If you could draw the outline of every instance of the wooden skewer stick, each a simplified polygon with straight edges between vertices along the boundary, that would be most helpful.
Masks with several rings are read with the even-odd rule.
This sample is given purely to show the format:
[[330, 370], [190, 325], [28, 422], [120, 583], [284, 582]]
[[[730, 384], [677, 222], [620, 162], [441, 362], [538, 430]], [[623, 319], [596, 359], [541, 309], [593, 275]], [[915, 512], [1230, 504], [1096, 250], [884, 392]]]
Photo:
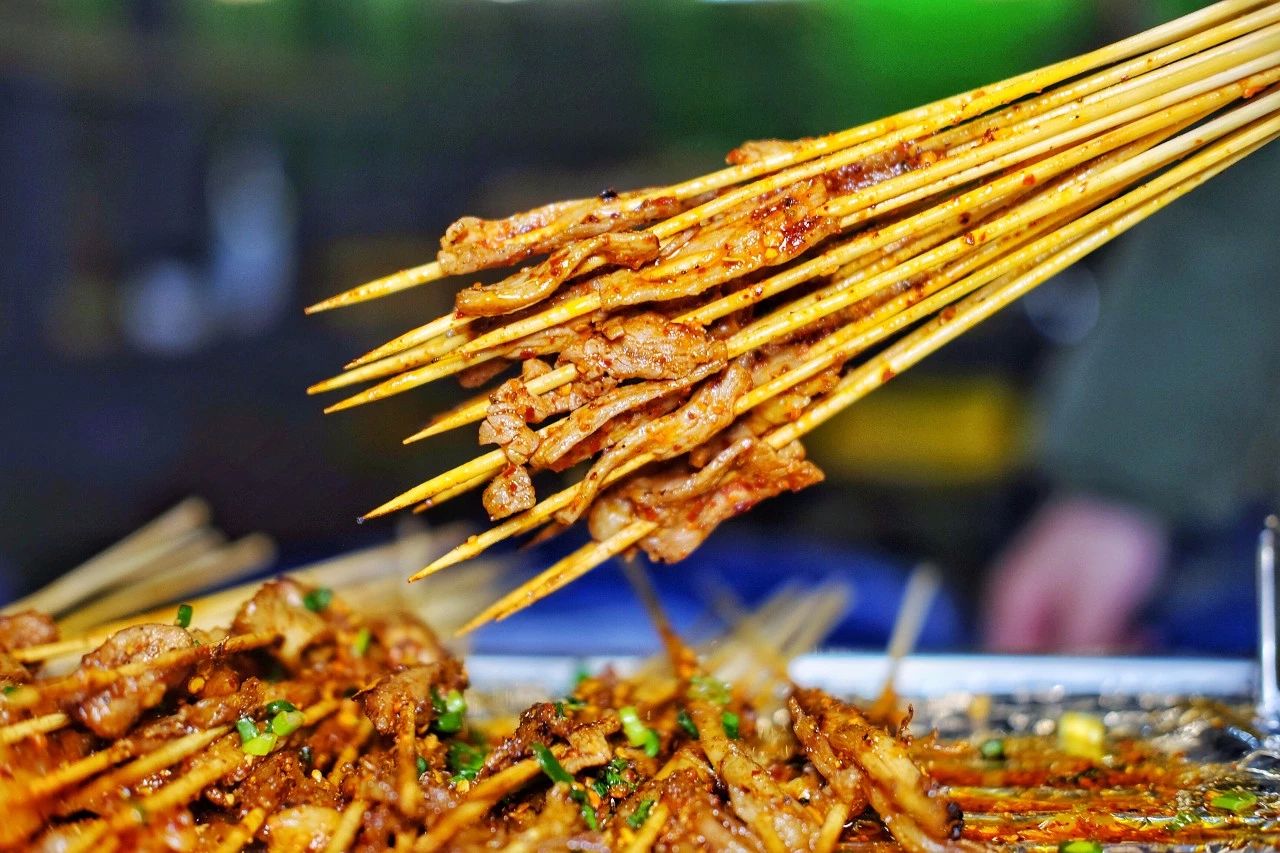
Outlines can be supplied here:
[[345, 366], [349, 369], [380, 360], [431, 341], [447, 334], [456, 334], [473, 322], [474, 318], [462, 316], [455, 312], [451, 312], [401, 335], [350, 362]]
[[159, 747], [110, 773], [95, 780], [89, 785], [73, 794], [64, 808], [69, 812], [85, 807], [101, 797], [107, 796], [195, 754], [229, 732], [231, 727], [224, 725], [182, 736]]
[[267, 565], [275, 557], [275, 545], [269, 537], [259, 533], [249, 535], [223, 548], [202, 554], [194, 559], [175, 564], [141, 581], [102, 597], [74, 611], [58, 623], [61, 631], [72, 633], [87, 630], [130, 614], [176, 600], [194, 592], [240, 578]]
[[612, 557], [622, 553], [655, 529], [656, 524], [643, 520], [633, 522], [606, 540], [590, 543], [562, 559], [485, 610], [461, 628], [457, 633], [466, 634], [491, 621], [500, 621], [559, 589]]
[[325, 848], [325, 853], [342, 853], [350, 848], [356, 837], [368, 805], [365, 801], [356, 798], [343, 810], [339, 824]]
[[420, 266], [400, 271], [391, 275], [366, 283], [307, 307], [304, 313], [313, 314], [378, 298], [442, 278], [444, 274], [438, 262], [433, 261]]
[[140, 556], [150, 554], [159, 545], [177, 540], [208, 522], [210, 513], [207, 503], [198, 498], [188, 498], [124, 539], [37, 592], [7, 606], [3, 611], [9, 613], [25, 609], [34, 609], [56, 614], [100, 590], [131, 577]]
[[455, 335], [442, 336], [396, 354], [355, 367], [308, 387], [307, 394], [312, 395], [323, 393], [367, 381], [384, 378], [410, 369], [423, 369], [453, 353], [473, 337], [469, 331], [462, 331]]
[[66, 788], [83, 781], [117, 763], [133, 756], [137, 748], [130, 740], [119, 740], [99, 751], [92, 753], [81, 759], [58, 767], [47, 774], [31, 780], [23, 793], [28, 802], [50, 796]]
[[908, 580], [894, 625], [887, 651], [888, 666], [881, 696], [891, 695], [901, 662], [911, 651], [917, 643], [926, 618], [941, 585], [941, 577], [936, 567], [923, 562], [913, 570]]
[[237, 853], [244, 848], [258, 831], [266, 819], [266, 812], [261, 808], [254, 808], [249, 811], [238, 824], [231, 829], [216, 850], [216, 853]]
[[61, 728], [69, 723], [67, 715], [61, 712], [52, 713], [10, 724], [0, 729], [0, 744], [11, 744], [35, 735], [47, 733]]

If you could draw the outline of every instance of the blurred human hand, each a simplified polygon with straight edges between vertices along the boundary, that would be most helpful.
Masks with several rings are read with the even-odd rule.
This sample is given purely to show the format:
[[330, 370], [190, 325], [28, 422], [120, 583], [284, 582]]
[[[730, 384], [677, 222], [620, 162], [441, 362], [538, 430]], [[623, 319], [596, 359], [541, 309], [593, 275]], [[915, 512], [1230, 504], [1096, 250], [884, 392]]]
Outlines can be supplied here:
[[982, 627], [988, 649], [1001, 652], [1073, 652], [1112, 651], [1133, 645], [1137, 637], [1135, 614], [1151, 593], [1168, 558], [1168, 532], [1158, 518], [1134, 506], [1091, 497], [1055, 497], [1042, 507], [996, 562], [988, 576]]

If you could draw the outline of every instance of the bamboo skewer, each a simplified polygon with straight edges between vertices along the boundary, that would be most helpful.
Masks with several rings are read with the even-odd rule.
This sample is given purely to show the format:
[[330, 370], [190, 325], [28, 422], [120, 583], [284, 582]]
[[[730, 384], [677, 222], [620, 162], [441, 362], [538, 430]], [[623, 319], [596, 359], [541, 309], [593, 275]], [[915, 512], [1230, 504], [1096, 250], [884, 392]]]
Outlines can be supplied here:
[[79, 609], [58, 623], [60, 630], [67, 633], [81, 632], [134, 612], [181, 599], [194, 592], [240, 578], [267, 565], [275, 556], [275, 544], [263, 534], [250, 534], [237, 542], [216, 551], [204, 553], [191, 560], [173, 564], [168, 569], [102, 597]]
[[[1108, 224], [1062, 249], [1011, 280], [992, 282], [965, 300], [954, 314], [937, 318], [901, 340], [871, 362], [847, 374], [833, 392], [803, 414], [798, 420], [768, 435], [768, 442], [779, 448], [812, 429], [872, 390], [917, 363], [920, 359], [1083, 256], [1234, 163], [1280, 134], [1280, 116], [1266, 116], [1280, 108], [1280, 91], [1254, 102], [1244, 116], [1233, 116], [1218, 120], [1221, 126], [1239, 125], [1256, 113], [1262, 116], [1246, 127], [1110, 205], [1132, 208]], [[488, 622], [504, 619], [631, 547], [656, 529], [655, 523], [639, 519], [603, 542], [593, 542], [562, 559], [539, 575], [497, 601], [460, 630], [466, 633]], [[1031, 254], [1038, 243], [1023, 252]]]
[[[576, 487], [571, 487], [543, 501], [535, 508], [470, 538], [462, 545], [438, 559], [412, 578], [420, 578], [460, 561], [474, 556], [502, 539], [528, 531], [571, 502]], [[791, 376], [778, 378], [766, 385], [752, 390], [745, 399], [753, 406], [781, 388], [794, 383]], [[1062, 232], [1058, 239], [1068, 239], [1081, 234], [1108, 215], [1109, 209], [1079, 220]], [[814, 375], [837, 361], [835, 356], [826, 356], [796, 370], [798, 380]], [[940, 307], [943, 302], [926, 300], [910, 316], [889, 321], [899, 327]], [[985, 278], [975, 279], [970, 285], [970, 289], [1002, 273], [1011, 266], [1007, 262], [999, 266], [990, 267]], [[859, 349], [865, 342], [854, 339], [849, 342], [849, 350]], [[884, 328], [879, 337], [891, 332], [894, 328]], [[1140, 196], [1134, 196], [1124, 204], [1133, 204]], [[1264, 113], [1266, 107], [1257, 110]]]
[[[571, 341], [609, 332], [607, 323], [640, 310], [715, 336], [730, 360], [761, 351], [779, 361], [754, 361], [755, 384], [732, 400], [732, 417], [777, 450], [1079, 257], [1151, 214], [1268, 138], [1280, 107], [1280, 3], [1223, 3], [1088, 54], [822, 138], [741, 148], [735, 165], [687, 183], [604, 199], [563, 202], [474, 229], [469, 221], [450, 231], [466, 264], [501, 264], [574, 246], [577, 250], [513, 274], [481, 325], [455, 311], [405, 333], [350, 363], [350, 372], [321, 384], [333, 388], [370, 377], [382, 380], [328, 407], [327, 412], [352, 408], [494, 360], [493, 369], [533, 357], [560, 357], [554, 368], [519, 380], [516, 394], [548, 395], [573, 383], [572, 396], [600, 393], [581, 379]], [[689, 450], [662, 431], [677, 428], [675, 420], [615, 421], [609, 432], [589, 417], [639, 416], [638, 402], [663, 392], [666, 374], [535, 429], [532, 440], [592, 438], [601, 448], [583, 482], [544, 498], [431, 562], [410, 579], [423, 578], [521, 532], [555, 532], [584, 513], [601, 490]], [[657, 240], [658, 256], [632, 270], [578, 240], [585, 211], [612, 211], [662, 193], [681, 201], [673, 216], [626, 225]], [[652, 522], [633, 521], [606, 541], [592, 543], [507, 595], [462, 628], [507, 616], [619, 552], [659, 548]], [[412, 506], [419, 512], [484, 485], [529, 454], [499, 447], [413, 487], [365, 514], [367, 519]], [[510, 416], [482, 393], [434, 418], [405, 444], [486, 418], [500, 435]], [[523, 416], [531, 423], [562, 407], [563, 396], [545, 396]], [[782, 200], [807, 224], [793, 235], [774, 213]], [[698, 418], [687, 389], [673, 400], [681, 417]], [[765, 433], [770, 419], [794, 404], [799, 417]], [[560, 448], [549, 446], [529, 467], [539, 471]], [[469, 239], [494, 240], [477, 253], [466, 254]], [[371, 375], [420, 358], [395, 375]], [[712, 436], [733, 420], [705, 422]], [[629, 374], [607, 375], [607, 389]], [[686, 384], [702, 380], [681, 367]], [[735, 257], [736, 246], [756, 246]]]
[[[924, 272], [938, 264], [953, 260], [971, 250], [974, 238], [968, 235], [953, 239], [864, 282], [860, 288], [833, 295], [822, 290], [760, 320], [733, 336], [728, 342], [730, 358], [748, 352], [847, 307], [883, 287]], [[1135, 158], [1100, 175], [1084, 174], [1057, 189], [1057, 194], [1039, 198], [986, 225], [982, 230], [989, 240], [1010, 232], [1052, 212], [1060, 198], [1074, 192], [1073, 184], [1089, 181], [1091, 194], [1104, 191], [1108, 179], [1119, 182], [1168, 162], [1182, 149], [1162, 149], [1159, 157]], [[506, 462], [505, 455], [497, 449], [416, 487], [366, 514], [367, 519], [397, 510], [484, 475], [496, 473]], [[1039, 183], [1108, 149], [1115, 142], [1105, 135], [1090, 146], [1082, 146], [1013, 174], [995, 183], [1007, 187], [1022, 185], [1028, 178]], [[875, 242], [887, 243], [912, 227], [934, 223], [918, 222], [915, 216], [873, 238]], [[1160, 122], [1142, 122], [1113, 138], [1123, 143], [1140, 137]], [[960, 197], [958, 206], [967, 208], [981, 197], [1000, 192], [990, 185]], [[1204, 112], [1204, 104], [1196, 101], [1171, 114], [1178, 120]]]
[[99, 590], [134, 577], [136, 573], [209, 521], [209, 506], [199, 498], [189, 498], [98, 555], [37, 592], [5, 607], [3, 612], [10, 613], [25, 609], [36, 609], [51, 613], [59, 613]]

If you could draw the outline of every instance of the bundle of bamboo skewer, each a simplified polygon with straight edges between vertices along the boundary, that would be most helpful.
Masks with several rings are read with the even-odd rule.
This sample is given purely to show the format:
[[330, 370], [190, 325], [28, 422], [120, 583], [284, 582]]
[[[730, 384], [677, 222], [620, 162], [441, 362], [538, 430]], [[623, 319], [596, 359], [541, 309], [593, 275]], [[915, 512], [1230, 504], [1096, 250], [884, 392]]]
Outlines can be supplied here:
[[[594, 540], [484, 611], [470, 625], [508, 616], [614, 556], [639, 547], [665, 560], [661, 536], [681, 507], [705, 529], [679, 531], [697, 541], [726, 516], [703, 512], [718, 490], [747, 488], [732, 473], [756, 452], [803, 465], [798, 438], [1058, 272], [1280, 135], [1280, 3], [1227, 0], [1097, 51], [842, 132], [798, 141], [748, 143], [730, 154], [730, 167], [674, 185], [559, 203], [493, 222], [466, 218], [449, 228], [436, 261], [355, 288], [309, 308], [313, 312], [357, 303], [444, 278], [546, 256], [495, 284], [461, 290], [455, 311], [416, 328], [348, 364], [346, 371], [309, 389], [313, 394], [381, 380], [325, 411], [348, 410], [458, 373], [472, 385], [519, 363], [522, 373], [439, 415], [406, 444], [476, 422], [498, 448], [426, 481], [367, 513], [371, 518], [416, 505], [420, 510], [486, 485], [486, 505], [500, 522], [414, 574], [415, 580], [473, 556], [510, 537], [542, 528], [551, 534], [589, 512]], [[627, 337], [637, 316], [703, 353], [700, 358], [619, 372], [610, 357], [634, 358]], [[537, 500], [528, 474], [593, 457], [599, 456], [578, 484]], [[788, 486], [782, 482], [738, 502], [747, 506]], [[547, 421], [536, 433], [509, 420], [513, 409], [531, 423]], [[695, 495], [681, 504], [662, 490]], [[734, 369], [749, 373], [747, 382], [731, 383]], [[791, 488], [821, 478], [807, 471]]]

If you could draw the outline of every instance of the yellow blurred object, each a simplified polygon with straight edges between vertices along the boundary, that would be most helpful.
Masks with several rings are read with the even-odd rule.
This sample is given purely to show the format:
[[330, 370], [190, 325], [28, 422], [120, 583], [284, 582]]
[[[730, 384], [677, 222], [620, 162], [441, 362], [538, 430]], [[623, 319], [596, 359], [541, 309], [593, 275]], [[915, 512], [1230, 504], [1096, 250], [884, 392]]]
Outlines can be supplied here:
[[991, 376], [945, 378], [914, 376], [900, 377], [837, 416], [805, 440], [810, 456], [833, 479], [856, 479], [927, 485], [957, 485], [999, 478], [1015, 468], [1021, 459], [1027, 432], [1027, 408], [1020, 394], [1008, 383]]
[[1102, 720], [1093, 715], [1081, 712], [1067, 711], [1062, 713], [1058, 722], [1057, 733], [1059, 747], [1067, 754], [1099, 761], [1105, 753], [1106, 728]]

